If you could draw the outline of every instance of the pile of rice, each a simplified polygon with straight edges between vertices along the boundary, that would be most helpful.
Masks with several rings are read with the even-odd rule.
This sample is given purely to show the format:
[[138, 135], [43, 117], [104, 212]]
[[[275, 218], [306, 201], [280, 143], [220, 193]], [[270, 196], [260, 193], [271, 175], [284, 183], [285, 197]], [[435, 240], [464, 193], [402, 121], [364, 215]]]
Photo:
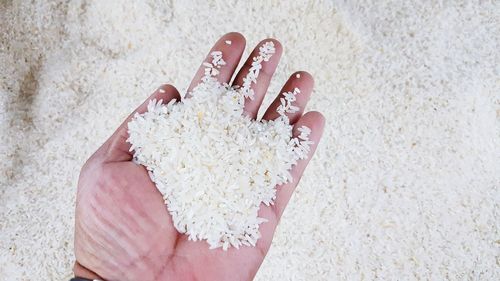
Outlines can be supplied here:
[[128, 125], [131, 148], [134, 152], [134, 161], [146, 167], [152, 180], [162, 194], [177, 230], [188, 235], [190, 240], [206, 240], [212, 249], [221, 247], [225, 250], [232, 246], [238, 248], [242, 245], [254, 246], [260, 237], [259, 224], [267, 220], [257, 216], [262, 202], [268, 206], [273, 203], [276, 193], [276, 186], [293, 180], [289, 170], [298, 160], [306, 158], [312, 143], [309, 139], [310, 129], [304, 126], [297, 129], [301, 133], [296, 137], [292, 137], [292, 127], [285, 113], [294, 113], [300, 109], [292, 104], [300, 92], [298, 88], [284, 93], [277, 111], [281, 116], [271, 121], [257, 121], [245, 116], [243, 111], [245, 99], [255, 97], [250, 85], [256, 82], [262, 65], [270, 59], [275, 50], [272, 42], [265, 42], [243, 81], [242, 87], [232, 87], [217, 81], [216, 77], [225, 63], [219, 50], [211, 53], [211, 62], [204, 62], [205, 74], [200, 84], [181, 102], [171, 101], [167, 104], [154, 100], [150, 101], [147, 112], [135, 115]]

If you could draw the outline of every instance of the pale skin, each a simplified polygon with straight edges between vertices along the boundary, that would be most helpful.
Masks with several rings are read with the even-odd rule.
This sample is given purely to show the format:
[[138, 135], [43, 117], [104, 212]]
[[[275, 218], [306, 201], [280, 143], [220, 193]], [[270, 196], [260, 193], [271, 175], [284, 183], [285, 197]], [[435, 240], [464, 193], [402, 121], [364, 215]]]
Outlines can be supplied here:
[[[75, 252], [76, 260], [74, 268], [75, 276], [91, 279], [112, 280], [251, 280], [256, 274], [270, 247], [275, 230], [291, 196], [315, 150], [323, 132], [324, 118], [320, 113], [311, 111], [304, 114], [304, 109], [313, 89], [313, 80], [311, 75], [306, 72], [298, 72], [291, 75], [280, 93], [293, 90], [297, 86], [301, 91], [294, 104], [301, 108], [298, 112], [287, 115], [294, 126], [294, 135], [298, 134], [296, 129], [304, 125], [312, 130], [310, 139], [314, 141], [307, 159], [301, 160], [292, 168], [293, 183], [277, 186], [277, 194], [275, 204], [271, 206], [262, 205], [259, 212], [260, 217], [266, 218], [268, 222], [261, 224], [259, 230], [262, 236], [254, 247], [243, 246], [239, 249], [231, 248], [225, 252], [220, 248], [211, 250], [205, 241], [189, 242], [186, 236], [177, 232], [160, 193], [150, 179], [145, 167], [133, 163], [129, 144], [125, 141], [128, 137], [127, 124], [133, 113], [127, 118], [113, 134], [87, 161], [81, 171], [78, 185], [75, 226]], [[241, 85], [253, 58], [258, 54], [258, 47], [264, 42], [272, 40], [275, 44], [276, 52], [271, 58], [269, 62], [265, 62], [256, 83], [251, 85], [255, 92], [255, 99], [245, 101], [245, 113], [255, 119], [282, 52], [281, 44], [273, 39], [266, 39], [259, 43], [233, 81], [233, 85]], [[245, 46], [245, 39], [240, 33], [228, 33], [219, 39], [211, 50], [222, 51], [224, 59], [227, 63], [216, 78], [220, 81], [229, 83], [242, 56]], [[150, 99], [162, 99], [165, 104], [172, 99], [180, 100], [180, 93], [172, 85], [163, 85], [133, 112], [144, 112]], [[269, 120], [278, 117], [276, 110], [279, 104], [279, 94], [276, 99], [265, 112], [263, 118]], [[191, 90], [200, 82], [205, 69], [201, 65], [187, 91]]]

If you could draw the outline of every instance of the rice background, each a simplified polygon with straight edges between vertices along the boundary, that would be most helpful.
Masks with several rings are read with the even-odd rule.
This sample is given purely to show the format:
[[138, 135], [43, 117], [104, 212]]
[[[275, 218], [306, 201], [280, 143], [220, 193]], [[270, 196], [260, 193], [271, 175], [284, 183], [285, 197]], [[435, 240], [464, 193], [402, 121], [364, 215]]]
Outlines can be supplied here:
[[269, 36], [279, 39], [285, 48], [284, 55], [270, 88], [271, 97], [277, 93], [288, 75], [297, 70], [311, 71], [317, 83], [308, 109], [322, 110], [328, 121], [324, 137], [283, 217], [270, 251], [257, 276], [258, 280], [498, 280], [500, 276], [499, 194], [500, 176], [500, 1], [359, 1], [338, 2], [308, 1], [168, 1], [164, 0], [120, 1], [22, 1], [0, 0], [0, 154], [4, 158], [0, 162], [0, 280], [66, 279], [71, 276], [74, 203], [77, 178], [82, 164], [134, 108], [162, 83], [173, 83], [183, 92], [210, 47], [219, 36], [230, 31], [239, 31], [247, 37], [248, 51], [260, 40]]

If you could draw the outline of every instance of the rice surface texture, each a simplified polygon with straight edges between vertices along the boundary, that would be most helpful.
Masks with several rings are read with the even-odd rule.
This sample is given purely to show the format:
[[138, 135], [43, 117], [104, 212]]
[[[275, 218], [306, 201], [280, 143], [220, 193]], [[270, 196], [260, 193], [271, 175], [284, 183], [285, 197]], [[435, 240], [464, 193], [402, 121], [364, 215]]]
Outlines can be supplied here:
[[[320, 111], [325, 117], [325, 126], [322, 138], [287, 206], [273, 237], [272, 245], [256, 276], [255, 281], [284, 280], [300, 281], [347, 280], [465, 280], [500, 281], [500, 79], [500, 1], [490, 0], [421, 1], [373, 0], [236, 1], [122, 0], [0, 0], [0, 190], [0, 280], [68, 280], [72, 278], [75, 195], [78, 177], [83, 164], [137, 106], [162, 84], [173, 84], [182, 94], [186, 90], [206, 52], [221, 35], [235, 30], [245, 36], [247, 51], [266, 38], [275, 38], [283, 45], [283, 53], [262, 106], [266, 110], [294, 71], [305, 70], [314, 76], [315, 86], [305, 111]], [[200, 105], [202, 126], [217, 112]], [[237, 41], [233, 40], [219, 49], [237, 47]]]

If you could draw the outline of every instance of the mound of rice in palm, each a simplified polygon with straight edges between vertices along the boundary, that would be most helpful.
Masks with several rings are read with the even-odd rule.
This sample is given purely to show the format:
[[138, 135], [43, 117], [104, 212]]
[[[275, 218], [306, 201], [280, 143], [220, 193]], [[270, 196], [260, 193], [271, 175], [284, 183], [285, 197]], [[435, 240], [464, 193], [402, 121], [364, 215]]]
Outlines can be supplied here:
[[192, 240], [206, 240], [212, 248], [222, 247], [225, 251], [230, 246], [238, 248], [242, 245], [254, 246], [260, 237], [259, 226], [266, 219], [258, 217], [258, 211], [261, 204], [272, 205], [276, 194], [276, 186], [293, 180], [290, 171], [293, 165], [300, 159], [306, 158], [312, 141], [308, 138], [310, 131], [306, 126], [299, 128], [300, 135], [292, 138], [292, 128], [286, 115], [299, 109], [293, 105], [296, 95], [301, 92], [297, 87], [291, 92], [285, 93], [277, 110], [281, 117], [270, 121], [256, 121], [243, 114], [245, 99], [253, 99], [253, 92], [250, 86], [256, 81], [261, 62], [269, 60], [274, 52], [273, 42], [266, 42], [260, 49], [260, 53], [245, 79], [242, 88], [235, 88], [218, 82], [216, 78], [218, 71], [225, 63], [220, 52], [211, 52], [212, 62], [204, 62], [205, 74], [201, 83], [193, 89], [189, 98], [184, 98], [180, 103], [173, 100], [167, 104], [154, 100], [150, 101], [147, 112], [135, 115], [128, 125], [129, 131], [128, 141], [134, 151], [134, 161], [145, 166], [149, 172], [151, 178], [163, 196], [176, 228], [179, 232], [184, 233]]

